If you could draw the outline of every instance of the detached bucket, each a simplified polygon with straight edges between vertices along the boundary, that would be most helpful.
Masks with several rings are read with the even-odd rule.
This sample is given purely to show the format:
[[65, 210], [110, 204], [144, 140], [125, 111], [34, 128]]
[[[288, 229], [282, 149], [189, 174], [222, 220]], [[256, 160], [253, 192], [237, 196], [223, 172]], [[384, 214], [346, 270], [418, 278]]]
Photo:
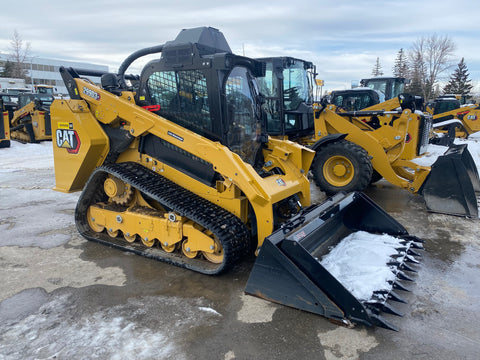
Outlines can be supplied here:
[[[415, 248], [423, 248], [419, 239], [409, 235], [404, 227], [391, 217], [363, 193], [340, 193], [317, 206], [309, 208], [266, 238], [261, 248], [247, 283], [245, 292], [264, 299], [321, 315], [347, 326], [362, 324], [369, 326], [375, 325], [394, 330], [398, 330], [380, 314], [384, 312], [401, 316], [387, 301], [391, 300], [405, 302], [392, 289], [406, 290], [398, 280], [412, 280], [401, 270], [414, 271], [407, 263], [417, 263]], [[342, 247], [352, 248], [360, 243], [354, 237], [368, 239], [365, 247], [361, 250], [355, 249], [353, 254], [343, 253], [336, 264], [335, 250]], [[360, 254], [371, 252], [374, 258], [385, 257], [380, 269], [372, 267], [370, 263], [363, 265], [359, 262]], [[344, 274], [337, 275], [337, 266], [355, 274], [370, 272], [356, 285], [343, 278]], [[371, 288], [365, 279], [379, 280], [379, 288]], [[365, 297], [365, 291], [371, 292]], [[356, 271], [354, 266], [361, 266]]]
[[435, 212], [453, 215], [465, 216], [478, 218], [478, 213], [477, 196], [480, 195], [480, 184], [479, 175], [475, 164], [466, 144], [461, 145], [451, 145], [444, 155], [439, 157], [431, 167], [431, 171], [419, 192], [423, 197], [428, 210]]

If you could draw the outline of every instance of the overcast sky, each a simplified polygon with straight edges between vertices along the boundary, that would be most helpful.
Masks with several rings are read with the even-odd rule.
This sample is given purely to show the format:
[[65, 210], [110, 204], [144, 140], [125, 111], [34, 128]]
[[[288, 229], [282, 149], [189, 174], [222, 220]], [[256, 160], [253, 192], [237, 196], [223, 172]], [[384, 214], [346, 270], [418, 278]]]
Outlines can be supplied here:
[[[316, 0], [266, 1], [258, 0], [222, 1], [200, 0], [178, 1], [163, 1], [83, 0], [79, 2], [53, 0], [45, 1], [25, 1], [21, 2], [9, 1], [3, 2], [0, 14], [0, 52], [10, 53], [9, 45], [15, 29], [31, 47], [31, 56], [80, 61], [108, 65], [111, 71], [116, 71], [123, 60], [134, 51], [173, 40], [181, 29], [202, 26], [212, 26], [222, 31], [234, 53], [254, 57], [287, 55], [306, 59], [316, 64], [319, 78], [325, 80], [325, 90], [350, 88], [351, 81], [370, 76], [378, 56], [385, 76], [392, 75], [393, 64], [400, 48], [410, 50], [414, 42], [423, 36], [448, 36], [457, 46], [452, 62], [452, 70], [442, 74], [447, 80], [463, 56], [476, 90], [480, 92], [480, 22], [475, 2], [464, 0], [449, 1], [441, 0], [415, 1], [411, 0], [391, 1], [387, 0], [331, 1]], [[127, 72], [135, 72], [143, 66], [139, 59]]]

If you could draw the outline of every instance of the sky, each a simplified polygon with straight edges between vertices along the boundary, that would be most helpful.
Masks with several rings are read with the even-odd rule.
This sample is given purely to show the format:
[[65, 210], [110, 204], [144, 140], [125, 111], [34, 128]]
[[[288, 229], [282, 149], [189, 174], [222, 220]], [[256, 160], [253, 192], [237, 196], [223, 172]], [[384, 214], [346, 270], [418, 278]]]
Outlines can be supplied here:
[[[338, 0], [334, 1], [315, 0], [275, 1], [249, 0], [235, 1], [189, 0], [163, 1], [147, 0], [138, 2], [118, 0], [72, 2], [55, 0], [44, 2], [25, 0], [20, 10], [17, 2], [5, 2], [0, 13], [0, 52], [9, 53], [11, 40], [15, 29], [31, 47], [30, 56], [96, 63], [109, 66], [110, 71], [117, 71], [118, 67], [127, 56], [139, 49], [161, 44], [174, 39], [181, 29], [203, 26], [211, 26], [222, 31], [234, 53], [251, 57], [291, 56], [311, 61], [317, 66], [318, 78], [325, 81], [324, 90], [349, 89], [353, 81], [370, 76], [378, 56], [384, 76], [391, 76], [394, 61], [400, 49], [410, 50], [414, 42], [422, 37], [447, 36], [457, 45], [451, 60], [452, 69], [441, 74], [440, 80], [447, 82], [463, 56], [476, 92], [480, 90], [480, 22], [471, 0], [443, 1], [434, 0], [416, 1], [365, 0], [359, 1]], [[139, 59], [129, 68], [128, 73], [139, 73], [147, 59]]]

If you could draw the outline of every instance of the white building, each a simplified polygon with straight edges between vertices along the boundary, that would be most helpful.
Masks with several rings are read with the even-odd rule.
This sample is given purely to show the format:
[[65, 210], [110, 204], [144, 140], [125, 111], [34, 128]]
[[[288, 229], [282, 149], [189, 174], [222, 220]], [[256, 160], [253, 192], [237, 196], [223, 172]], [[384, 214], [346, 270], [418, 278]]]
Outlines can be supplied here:
[[[24, 67], [27, 71], [27, 85], [33, 89], [33, 86], [40, 84], [50, 85], [57, 89], [54, 91], [59, 94], [67, 95], [68, 93], [59, 71], [60, 66], [108, 72], [108, 66], [81, 62], [77, 62], [44, 58], [34, 56], [29, 58], [24, 64]], [[0, 68], [3, 68], [4, 64], [9, 58], [7, 54], [0, 53]], [[88, 77], [95, 82], [99, 82], [100, 78]]]

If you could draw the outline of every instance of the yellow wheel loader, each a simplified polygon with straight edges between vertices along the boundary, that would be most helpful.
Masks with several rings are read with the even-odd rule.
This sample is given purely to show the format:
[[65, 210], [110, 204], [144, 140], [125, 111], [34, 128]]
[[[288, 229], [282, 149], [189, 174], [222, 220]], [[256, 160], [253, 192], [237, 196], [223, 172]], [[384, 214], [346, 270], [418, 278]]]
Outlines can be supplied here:
[[[480, 193], [480, 182], [476, 166], [466, 146], [452, 146], [431, 166], [419, 166], [412, 160], [425, 153], [429, 140], [432, 123], [431, 117], [415, 110], [416, 97], [402, 94], [381, 104], [373, 105], [363, 110], [346, 111], [324, 101], [320, 104], [312, 104], [312, 87], [315, 71], [313, 64], [303, 60], [286, 57], [260, 59], [267, 63], [266, 76], [258, 79], [261, 92], [267, 94], [264, 108], [267, 113], [269, 134], [292, 140], [308, 146], [317, 152], [311, 170], [316, 184], [329, 196], [342, 191], [362, 191], [370, 184], [382, 178], [399, 187], [423, 196], [428, 211], [478, 218], [477, 198]], [[393, 82], [389, 88], [393, 92], [402, 89]]]
[[[79, 231], [86, 239], [205, 274], [219, 274], [230, 269], [252, 250], [258, 255], [245, 290], [249, 294], [321, 315], [345, 325], [360, 324], [396, 328], [381, 313], [386, 312], [398, 314], [388, 303], [389, 299], [402, 301], [393, 289], [402, 289], [401, 280], [408, 278], [402, 270], [413, 270], [407, 262], [415, 262], [415, 248], [421, 247], [420, 240], [408, 234], [404, 227], [361, 193], [339, 194], [320, 205], [310, 206], [310, 185], [306, 175], [314, 156], [314, 151], [293, 142], [269, 138], [262, 127], [264, 118], [255, 78], [265, 73], [264, 63], [232, 53], [222, 33], [212, 28], [183, 29], [174, 41], [134, 52], [121, 64], [118, 74], [96, 72], [70, 68], [59, 69], [70, 95], [70, 100], [56, 100], [51, 104], [56, 190], [63, 192], [82, 191], [75, 210], [75, 222]], [[386, 245], [389, 254], [382, 265], [388, 274], [380, 285], [368, 291], [367, 296], [358, 297], [348, 288], [320, 262], [347, 236], [365, 232], [370, 242], [365, 253]], [[139, 57], [157, 53], [162, 54], [145, 66], [140, 76], [124, 74], [129, 65]], [[94, 85], [85, 76], [101, 76], [101, 86]], [[376, 238], [382, 234], [392, 236], [393, 243]]]
[[25, 93], [23, 94], [19, 94], [18, 110], [14, 112], [10, 120], [10, 126], [11, 138], [20, 142], [27, 143], [36, 143], [40, 141], [52, 139], [51, 122], [49, 108], [54, 99], [52, 95], [35, 93]]

